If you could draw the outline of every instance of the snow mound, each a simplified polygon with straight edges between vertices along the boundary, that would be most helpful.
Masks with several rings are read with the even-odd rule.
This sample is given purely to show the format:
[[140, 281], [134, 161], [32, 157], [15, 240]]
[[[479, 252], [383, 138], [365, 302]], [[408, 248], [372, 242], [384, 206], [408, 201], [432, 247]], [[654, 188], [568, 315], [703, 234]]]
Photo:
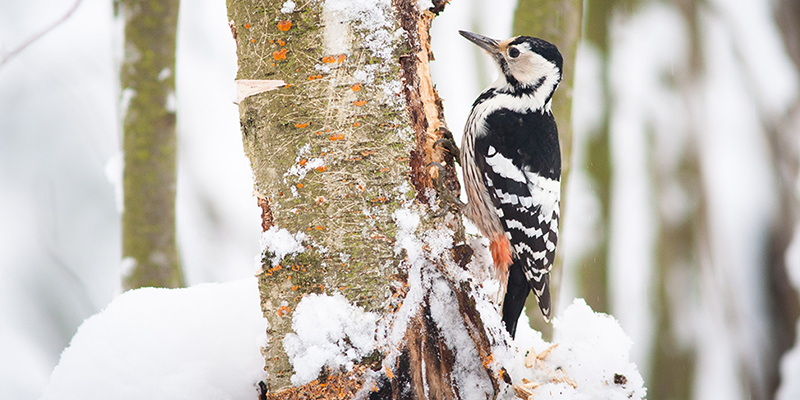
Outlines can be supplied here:
[[514, 346], [518, 348], [517, 358], [509, 372], [515, 382], [531, 382], [520, 385], [536, 400], [563, 399], [578, 400], [601, 399], [614, 400], [643, 399], [646, 394], [643, 380], [635, 365], [629, 359], [632, 342], [613, 317], [602, 313], [596, 313], [581, 299], [575, 299], [562, 315], [553, 321], [554, 343], [543, 342], [540, 333], [530, 328], [526, 314], [522, 313]]
[[260, 347], [265, 341], [267, 322], [262, 317], [256, 278], [221, 284], [204, 284], [184, 289], [167, 289], [145, 288], [126, 292], [110, 303], [106, 309], [84, 321], [61, 356], [41, 399], [77, 400], [106, 399], [132, 400], [187, 399], [248, 399], [257, 397], [256, 383], [265, 378]]
[[310, 294], [304, 297], [297, 306], [292, 318], [292, 326], [294, 333], [287, 334], [282, 341], [295, 373], [291, 378], [292, 385], [299, 386], [307, 383], [317, 378], [322, 368], [326, 366], [335, 372], [341, 369], [352, 370], [354, 364], [374, 351], [377, 345], [375, 335], [378, 318], [378, 314], [366, 312], [362, 309], [351, 304], [341, 294], [329, 295]]

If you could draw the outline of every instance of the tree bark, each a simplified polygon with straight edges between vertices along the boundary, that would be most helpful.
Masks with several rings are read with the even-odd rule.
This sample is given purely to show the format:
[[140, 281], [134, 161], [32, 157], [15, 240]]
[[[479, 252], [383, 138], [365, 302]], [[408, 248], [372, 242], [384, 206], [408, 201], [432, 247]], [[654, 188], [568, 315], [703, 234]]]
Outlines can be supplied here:
[[[472, 378], [494, 398], [502, 375], [491, 365], [490, 344], [505, 340], [485, 331], [469, 285], [453, 276], [467, 264], [471, 251], [465, 244], [459, 217], [430, 218], [426, 213], [437, 201], [428, 164], [435, 161], [445, 166], [445, 186], [457, 191], [452, 155], [432, 144], [445, 134], [442, 106], [431, 80], [428, 65], [431, 58], [428, 34], [432, 18], [443, 9], [445, 1], [434, 1], [432, 9], [420, 10], [416, 0], [377, 1], [371, 8], [355, 14], [357, 4], [334, 1], [299, 4], [287, 8], [283, 0], [229, 0], [228, 12], [239, 61], [239, 88], [262, 86], [273, 91], [250, 90], [242, 95], [239, 104], [244, 147], [251, 162], [259, 204], [262, 209], [262, 227], [267, 233], [284, 229], [302, 241], [303, 251], [281, 257], [266, 244], [259, 276], [262, 308], [269, 323], [265, 353], [267, 377], [265, 398], [349, 397], [363, 389], [373, 398], [460, 398], [464, 388], [452, 374], [467, 362], [478, 371]], [[360, 361], [351, 371], [325, 371], [319, 379], [300, 387], [290, 387], [292, 366], [282, 344], [285, 336], [292, 331], [292, 316], [304, 294], [341, 294], [357, 306], [382, 316], [380, 323], [403, 338], [380, 348], [377, 354]], [[433, 232], [450, 234], [450, 249], [440, 254], [423, 244], [420, 255], [409, 252], [417, 247], [404, 245], [397, 223], [399, 211], [421, 216], [415, 238], [425, 238]], [[443, 330], [443, 313], [462, 322]], [[471, 340], [468, 344], [449, 335], [454, 330]], [[457, 354], [456, 346], [468, 346]]]
[[125, 23], [125, 49], [121, 75], [124, 120], [123, 124], [124, 176], [124, 209], [122, 221], [122, 256], [132, 260], [133, 269], [124, 272], [123, 284], [126, 289], [148, 286], [179, 287], [184, 285], [176, 245], [175, 228], [176, 160], [175, 102], [175, 83], [174, 76], [177, 20], [179, 0], [119, 0], [116, 5]]

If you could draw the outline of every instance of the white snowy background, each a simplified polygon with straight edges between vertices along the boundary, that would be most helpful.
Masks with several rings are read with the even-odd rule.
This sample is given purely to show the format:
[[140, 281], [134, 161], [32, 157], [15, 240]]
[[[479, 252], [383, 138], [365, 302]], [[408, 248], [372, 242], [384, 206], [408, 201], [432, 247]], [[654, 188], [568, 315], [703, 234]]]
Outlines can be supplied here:
[[[0, 399], [39, 399], [61, 354], [83, 320], [99, 312], [119, 295], [120, 229], [115, 183], [120, 179], [117, 64], [121, 34], [109, 1], [85, 0], [70, 19], [0, 68]], [[764, 263], [756, 245], [771, 219], [778, 218], [766, 144], [731, 48], [729, 33], [712, 14], [703, 22], [705, 43], [712, 64], [694, 103], [703, 117], [695, 122], [658, 83], [658, 76], [686, 46], [685, 30], [675, 8], [665, 3], [646, 4], [630, 18], [621, 18], [612, 30], [612, 84], [617, 107], [612, 117], [612, 146], [616, 161], [613, 196], [611, 251], [612, 311], [632, 340], [631, 358], [646, 377], [654, 323], [647, 313], [653, 299], [648, 293], [654, 261], [652, 223], [655, 202], [646, 184], [644, 115], [663, 121], [666, 129], [692, 123], [704, 126], [700, 142], [714, 241], [710, 245], [714, 262], [703, 283], [702, 307], [687, 311], [686, 337], [700, 348], [693, 396], [697, 399], [745, 399], [748, 395], [738, 380], [737, 359], [743, 357], [759, 363], [761, 343], [770, 338], [759, 301], [743, 302], [744, 298], [762, 298], [749, 283]], [[245, 304], [255, 296], [244, 287], [254, 270], [253, 259], [259, 250], [259, 210], [252, 195], [251, 174], [242, 150], [233, 82], [236, 66], [234, 43], [228, 28], [224, 1], [183, 1], [179, 19], [177, 77], [179, 152], [178, 216], [179, 245], [188, 284], [236, 281], [230, 286], [198, 286], [189, 293], [225, 294], [228, 287], [241, 289], [230, 298]], [[500, 38], [510, 36], [514, 1], [454, 0], [433, 26], [434, 79], [444, 102], [449, 127], [458, 134], [477, 92], [494, 78], [494, 68], [456, 30], [465, 29]], [[711, 1], [748, 41], [748, 48], [759, 50], [757, 77], [774, 112], [781, 112], [798, 93], [797, 75], [783, 52], [767, 1]], [[0, 57], [67, 11], [73, 2], [51, 0], [15, 1], [0, 1]], [[599, 59], [590, 47], [579, 49], [575, 110], [576, 141], [598, 120], [597, 75]], [[589, 238], [580, 227], [590, 226], [593, 200], [590, 191], [575, 189], [570, 194], [576, 220], [567, 222], [563, 245], [578, 252]], [[800, 399], [800, 348], [782, 364], [784, 381], [779, 400]], [[743, 315], [735, 326], [727, 321], [716, 289], [729, 279], [741, 294]], [[795, 287], [800, 287], [800, 244], [795, 243], [789, 262]], [[203, 319], [201, 294], [182, 309], [181, 313]], [[155, 291], [140, 297], [170, 303], [170, 295]], [[102, 321], [100, 314], [83, 327], [91, 339], [91, 321]], [[124, 301], [113, 306], [125, 316]], [[228, 339], [256, 344], [230, 334]], [[192, 332], [179, 332], [191, 341]], [[241, 327], [258, 332], [260, 326]]]

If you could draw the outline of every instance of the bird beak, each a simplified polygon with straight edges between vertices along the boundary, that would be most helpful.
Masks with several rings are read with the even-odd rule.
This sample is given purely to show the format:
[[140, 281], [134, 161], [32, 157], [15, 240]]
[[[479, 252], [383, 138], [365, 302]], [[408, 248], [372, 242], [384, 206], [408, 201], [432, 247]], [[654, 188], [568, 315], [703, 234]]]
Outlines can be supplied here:
[[498, 41], [494, 39], [484, 36], [466, 31], [458, 31], [462, 36], [474, 43], [486, 51], [491, 55], [496, 54], [500, 52]]

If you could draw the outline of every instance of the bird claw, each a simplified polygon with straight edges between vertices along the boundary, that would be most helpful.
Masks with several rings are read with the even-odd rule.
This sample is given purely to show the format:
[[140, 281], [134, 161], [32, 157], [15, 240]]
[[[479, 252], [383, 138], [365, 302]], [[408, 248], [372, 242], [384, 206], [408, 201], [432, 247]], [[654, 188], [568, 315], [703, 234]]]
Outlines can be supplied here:
[[444, 216], [451, 208], [455, 208], [459, 213], [464, 206], [464, 205], [450, 190], [444, 187], [443, 180], [445, 173], [445, 168], [439, 162], [432, 162], [427, 165], [429, 167], [434, 166], [439, 169], [438, 173], [435, 178], [432, 178], [435, 188], [440, 198], [445, 204], [439, 211], [431, 215], [432, 217], [437, 218]]
[[441, 134], [442, 138], [435, 141], [432, 148], [436, 148], [437, 146], [441, 146], [449, 152], [453, 157], [456, 162], [460, 163], [460, 150], [455, 143], [452, 133], [447, 129], [443, 127], [440, 127]]

